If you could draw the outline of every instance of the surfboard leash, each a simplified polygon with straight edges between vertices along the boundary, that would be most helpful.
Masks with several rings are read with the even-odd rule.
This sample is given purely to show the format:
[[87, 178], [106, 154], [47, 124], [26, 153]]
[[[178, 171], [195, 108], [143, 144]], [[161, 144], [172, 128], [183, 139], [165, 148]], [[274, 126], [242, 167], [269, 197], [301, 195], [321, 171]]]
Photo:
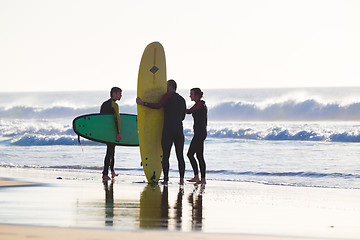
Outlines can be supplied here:
[[84, 152], [80, 139], [80, 135], [78, 133], [78, 142], [81, 147], [83, 154]]

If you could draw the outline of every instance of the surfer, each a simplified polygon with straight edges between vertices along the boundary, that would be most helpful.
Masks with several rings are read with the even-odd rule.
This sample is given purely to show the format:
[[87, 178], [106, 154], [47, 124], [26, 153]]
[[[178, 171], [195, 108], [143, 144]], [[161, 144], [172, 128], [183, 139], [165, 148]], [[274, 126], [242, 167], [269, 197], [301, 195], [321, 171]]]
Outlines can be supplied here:
[[[121, 140], [121, 125], [120, 120], [119, 107], [117, 103], [115, 102], [120, 100], [122, 96], [122, 91], [121, 89], [117, 87], [113, 87], [110, 92], [110, 99], [106, 101], [101, 105], [100, 114], [110, 114], [114, 115], [115, 125], [116, 125], [117, 133], [116, 140], [117, 142]], [[109, 166], [110, 167], [112, 179], [119, 175], [117, 174], [116, 174], [114, 169], [115, 159], [114, 157], [115, 153], [115, 144], [108, 143], [104, 162], [103, 177], [102, 175], [103, 180], [111, 180], [111, 179], [108, 175]]]
[[162, 136], [162, 151], [163, 149], [162, 165], [164, 176], [164, 182], [165, 186], [168, 182], [169, 164], [169, 159], [172, 145], [175, 145], [176, 154], [177, 158], [180, 177], [180, 184], [184, 184], [185, 165], [184, 156], [183, 158], [184, 140], [183, 126], [182, 121], [184, 120], [186, 113], [186, 104], [184, 98], [177, 93], [176, 94], [177, 85], [175, 81], [171, 79], [167, 81], [167, 93], [163, 95], [160, 101], [156, 103], [143, 102], [141, 98], [138, 97], [136, 100], [137, 104], [145, 106], [150, 108], [157, 109], [164, 107], [164, 122]]
[[[187, 181], [191, 182], [195, 182], [201, 184], [206, 184], [205, 176], [206, 172], [206, 166], [203, 153], [204, 151], [204, 142], [207, 136], [207, 107], [205, 101], [201, 100], [203, 96], [203, 93], [200, 88], [194, 88], [190, 90], [190, 99], [195, 102], [194, 106], [187, 110], [187, 114], [192, 114], [194, 121], [193, 129], [194, 131], [194, 135], [191, 141], [188, 151], [187, 155], [189, 159], [194, 172], [194, 178]], [[201, 180], [199, 179], [198, 166], [196, 160], [194, 156], [195, 154], [198, 160], [201, 174]]]

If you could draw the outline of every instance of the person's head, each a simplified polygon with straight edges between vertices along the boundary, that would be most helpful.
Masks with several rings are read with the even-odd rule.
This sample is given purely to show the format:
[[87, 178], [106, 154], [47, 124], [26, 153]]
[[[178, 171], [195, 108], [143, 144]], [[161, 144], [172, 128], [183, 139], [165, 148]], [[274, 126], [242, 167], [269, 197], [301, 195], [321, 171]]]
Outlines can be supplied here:
[[110, 97], [115, 100], [120, 100], [122, 96], [122, 89], [118, 87], [113, 87], [110, 92]]
[[190, 91], [190, 96], [191, 100], [197, 102], [201, 100], [203, 96], [203, 93], [200, 88], [192, 88]]
[[171, 79], [167, 81], [167, 90], [168, 92], [172, 91], [176, 91], [177, 87], [177, 82], [176, 84], [175, 80]]

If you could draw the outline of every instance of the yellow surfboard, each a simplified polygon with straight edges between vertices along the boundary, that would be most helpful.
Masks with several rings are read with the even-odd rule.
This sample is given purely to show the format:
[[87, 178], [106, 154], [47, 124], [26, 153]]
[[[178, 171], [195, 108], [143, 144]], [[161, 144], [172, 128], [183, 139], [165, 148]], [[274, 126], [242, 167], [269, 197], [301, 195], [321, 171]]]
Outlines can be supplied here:
[[[154, 183], [158, 182], [162, 171], [162, 151], [161, 142], [164, 114], [163, 109], [153, 109], [139, 105], [137, 107], [139, 138], [139, 142], [142, 164], [147, 179], [149, 183]], [[166, 65], [164, 49], [159, 42], [153, 42], [146, 47], [142, 56], [139, 69], [137, 91], [137, 96], [141, 98], [144, 102], [149, 102], [154, 103], [159, 102], [161, 98], [167, 91], [166, 80]]]

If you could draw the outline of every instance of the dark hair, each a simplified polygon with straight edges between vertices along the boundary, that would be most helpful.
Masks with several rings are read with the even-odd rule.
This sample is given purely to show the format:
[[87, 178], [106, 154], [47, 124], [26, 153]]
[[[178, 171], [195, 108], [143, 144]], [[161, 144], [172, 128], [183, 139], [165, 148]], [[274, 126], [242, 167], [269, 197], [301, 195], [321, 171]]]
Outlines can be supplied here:
[[172, 86], [175, 91], [176, 91], [177, 87], [177, 82], [176, 84], [175, 80], [171, 79], [167, 81], [169, 82], [168, 83]]
[[122, 92], [122, 89], [118, 87], [113, 87], [110, 92], [110, 97], [114, 96], [113, 95], [113, 93], [118, 92]]
[[199, 96], [200, 100], [203, 96], [203, 93], [200, 88], [192, 88], [191, 91], [194, 91], [195, 95]]

